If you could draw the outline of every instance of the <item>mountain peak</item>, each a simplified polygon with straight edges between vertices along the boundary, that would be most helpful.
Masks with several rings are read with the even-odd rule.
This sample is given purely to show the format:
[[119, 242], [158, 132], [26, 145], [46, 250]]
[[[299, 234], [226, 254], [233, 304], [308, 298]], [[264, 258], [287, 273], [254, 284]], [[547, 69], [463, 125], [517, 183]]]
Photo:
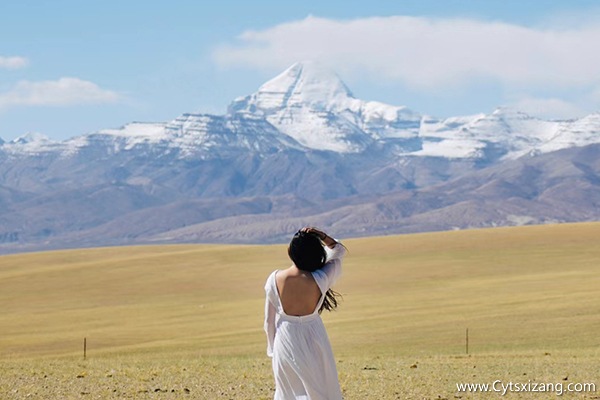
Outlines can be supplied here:
[[274, 111], [280, 110], [292, 106], [303, 105], [318, 110], [330, 110], [334, 105], [354, 97], [348, 88], [334, 71], [319, 63], [312, 61], [296, 62], [277, 76], [265, 83], [252, 95], [236, 99], [230, 106], [230, 112], [241, 111], [248, 111], [252, 112], [261, 111], [267, 115]]
[[47, 143], [52, 141], [46, 136], [40, 133], [34, 132], [29, 132], [25, 134], [18, 137], [14, 139], [9, 143], [14, 144], [21, 144], [21, 145], [33, 143]]
[[500, 106], [495, 109], [491, 115], [498, 118], [524, 119], [535, 119], [532, 116], [524, 112], [508, 106]]
[[347, 87], [335, 72], [323, 65], [312, 61], [305, 61], [296, 63], [274, 78], [262, 85], [259, 89], [258, 93], [285, 93], [289, 95], [288, 100], [300, 100], [306, 103], [312, 104], [331, 101], [337, 99], [349, 97], [354, 97]]

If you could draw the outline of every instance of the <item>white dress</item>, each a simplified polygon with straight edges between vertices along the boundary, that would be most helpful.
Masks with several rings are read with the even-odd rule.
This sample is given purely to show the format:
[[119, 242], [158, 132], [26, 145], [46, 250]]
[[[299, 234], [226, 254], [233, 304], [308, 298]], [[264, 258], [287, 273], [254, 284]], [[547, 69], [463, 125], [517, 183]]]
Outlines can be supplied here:
[[264, 328], [267, 334], [267, 355], [272, 358], [272, 364], [276, 387], [274, 400], [338, 400], [342, 399], [334, 357], [324, 325], [318, 311], [324, 300], [325, 294], [341, 274], [341, 260], [345, 253], [345, 248], [338, 244], [332, 249], [327, 248], [328, 260], [323, 267], [312, 274], [321, 292], [321, 297], [313, 313], [305, 316], [289, 316], [283, 311], [276, 284], [275, 276], [278, 271], [274, 271], [268, 278], [265, 286], [266, 296]]

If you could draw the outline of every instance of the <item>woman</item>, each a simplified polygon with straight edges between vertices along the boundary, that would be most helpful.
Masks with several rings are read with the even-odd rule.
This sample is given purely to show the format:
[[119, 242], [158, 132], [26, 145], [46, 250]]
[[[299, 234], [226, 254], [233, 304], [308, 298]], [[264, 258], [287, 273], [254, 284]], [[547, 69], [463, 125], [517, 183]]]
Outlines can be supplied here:
[[295, 234], [288, 248], [288, 254], [294, 264], [287, 269], [274, 271], [266, 281], [265, 329], [268, 341], [267, 355], [271, 357], [276, 387], [274, 400], [302, 399], [309, 400], [338, 400], [342, 399], [334, 357], [320, 314], [323, 309], [330, 311], [337, 307], [336, 294], [330, 288], [341, 274], [341, 260], [345, 253], [345, 247], [322, 231], [308, 227], [302, 229]]

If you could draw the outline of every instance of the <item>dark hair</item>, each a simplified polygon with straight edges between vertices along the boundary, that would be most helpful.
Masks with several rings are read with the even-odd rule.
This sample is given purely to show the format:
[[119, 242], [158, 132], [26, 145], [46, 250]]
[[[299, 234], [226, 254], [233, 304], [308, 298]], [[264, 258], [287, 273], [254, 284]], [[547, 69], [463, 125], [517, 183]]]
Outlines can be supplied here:
[[[310, 233], [298, 231], [294, 236], [291, 241], [288, 248], [288, 255], [298, 269], [309, 272], [313, 272], [323, 267], [326, 262], [327, 255], [324, 247], [317, 235]], [[321, 313], [323, 309], [331, 311], [338, 307], [338, 301], [339, 293], [330, 289], [326, 292], [324, 300], [318, 312]]]

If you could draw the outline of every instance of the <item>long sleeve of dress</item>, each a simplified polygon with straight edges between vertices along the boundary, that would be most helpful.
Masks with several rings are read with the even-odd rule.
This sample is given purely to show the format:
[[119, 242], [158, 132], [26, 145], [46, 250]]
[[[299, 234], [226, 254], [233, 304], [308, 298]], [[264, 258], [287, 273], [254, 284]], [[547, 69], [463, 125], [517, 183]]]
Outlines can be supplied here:
[[345, 247], [338, 242], [332, 249], [326, 248], [328, 254], [327, 261], [323, 267], [312, 273], [322, 293], [325, 293], [335, 282], [341, 275], [342, 271], [342, 260], [346, 252]]
[[[276, 330], [276, 311], [275, 307], [270, 300], [271, 294], [270, 292], [271, 290], [267, 281], [267, 285], [265, 285], [266, 294], [265, 307], [265, 314], [264, 329], [266, 333], [267, 337], [267, 354], [269, 357], [273, 357], [273, 346], [275, 338]], [[268, 278], [272, 280], [272, 277]]]

